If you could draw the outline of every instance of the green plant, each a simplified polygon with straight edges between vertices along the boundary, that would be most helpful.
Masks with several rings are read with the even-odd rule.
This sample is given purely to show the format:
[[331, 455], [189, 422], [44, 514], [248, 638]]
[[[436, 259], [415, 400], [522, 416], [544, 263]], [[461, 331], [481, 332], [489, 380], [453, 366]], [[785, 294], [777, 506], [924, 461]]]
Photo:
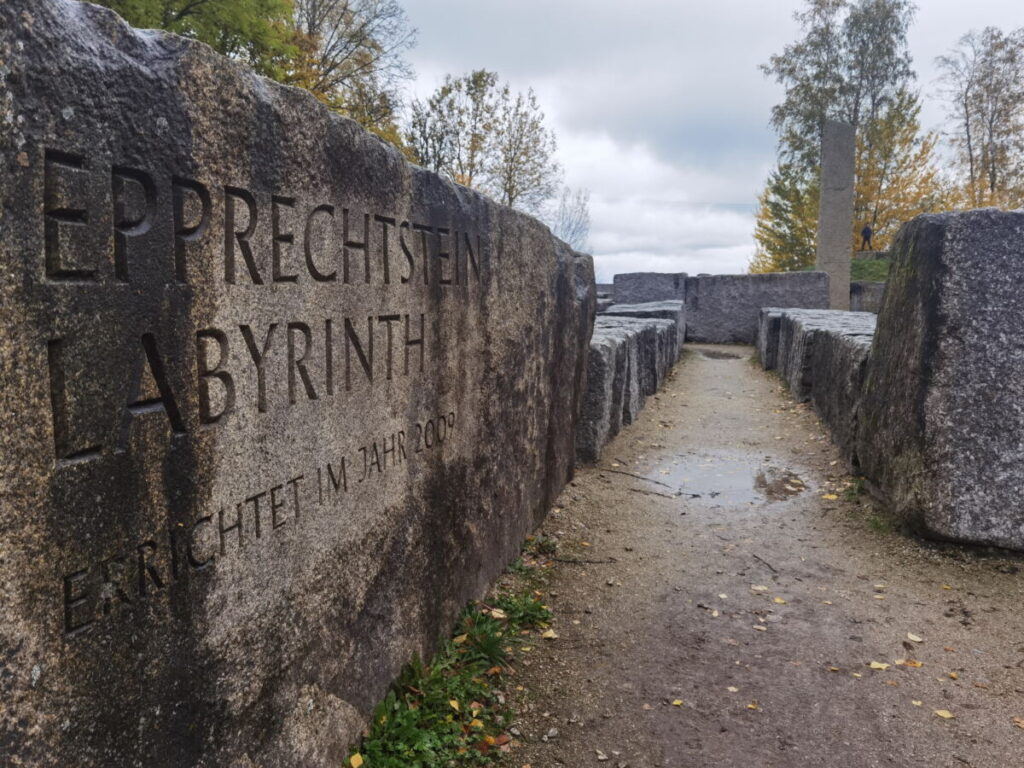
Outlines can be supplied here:
[[853, 502], [857, 501], [865, 492], [863, 478], [857, 477], [852, 480], [846, 487], [843, 492], [845, 500]]
[[[496, 762], [501, 746], [511, 739], [503, 730], [512, 719], [500, 692], [503, 679], [509, 672], [515, 646], [522, 642], [520, 635], [534, 629], [546, 628], [553, 615], [541, 602], [539, 594], [527, 589], [507, 589], [484, 603], [472, 603], [459, 615], [452, 638], [444, 641], [429, 665], [416, 657], [406, 666], [385, 699], [376, 708], [370, 730], [357, 750], [352, 752], [345, 764], [346, 768], [360, 765], [370, 768], [433, 768], [437, 766], [480, 766]], [[516, 561], [520, 569], [533, 572], [521, 559]]]

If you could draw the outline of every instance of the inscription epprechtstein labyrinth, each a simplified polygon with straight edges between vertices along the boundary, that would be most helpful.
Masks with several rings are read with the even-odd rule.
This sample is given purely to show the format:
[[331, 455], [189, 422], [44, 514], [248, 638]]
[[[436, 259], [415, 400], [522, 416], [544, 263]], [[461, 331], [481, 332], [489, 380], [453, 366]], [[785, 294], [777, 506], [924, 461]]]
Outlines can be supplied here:
[[[479, 282], [485, 247], [480, 236], [448, 226], [430, 225], [317, 201], [304, 203], [293, 197], [225, 184], [217, 187], [179, 176], [166, 176], [162, 185], [150, 171], [118, 165], [98, 169], [83, 155], [48, 149], [44, 158], [41, 208], [44, 224], [43, 282], [125, 290], [132, 286], [136, 259], [163, 260], [165, 283], [188, 286], [200, 272], [189, 257], [217, 243], [220, 261], [212, 273], [229, 286], [363, 287], [406, 286], [417, 281], [466, 298], [471, 283]], [[124, 372], [126, 391], [116, 425], [102, 435], [77, 433], [68, 406], [75, 384], [66, 373], [67, 355], [96, 355], [90, 339], [57, 337], [48, 340], [47, 353], [55, 462], [58, 468], [100, 458], [105, 453], [127, 451], [134, 420], [143, 417], [164, 417], [173, 435], [185, 435], [189, 424], [217, 425], [233, 414], [258, 414], [351, 391], [357, 380], [369, 383], [422, 374], [439, 340], [431, 338], [428, 307], [390, 307], [380, 313], [316, 318], [283, 318], [267, 322], [200, 328], [194, 332], [194, 373], [191, 393], [176, 392], [168, 377], [167, 346], [156, 327], [124, 337], [136, 350], [134, 366]], [[269, 396], [268, 378], [288, 382], [277, 400]], [[167, 232], [164, 242], [151, 242], [156, 231]], [[109, 201], [110, 211], [99, 210], [97, 200]], [[223, 221], [223, 232], [214, 232], [213, 220]], [[194, 414], [185, 413], [185, 403], [193, 404]], [[109, 246], [107, 259], [97, 244]]]

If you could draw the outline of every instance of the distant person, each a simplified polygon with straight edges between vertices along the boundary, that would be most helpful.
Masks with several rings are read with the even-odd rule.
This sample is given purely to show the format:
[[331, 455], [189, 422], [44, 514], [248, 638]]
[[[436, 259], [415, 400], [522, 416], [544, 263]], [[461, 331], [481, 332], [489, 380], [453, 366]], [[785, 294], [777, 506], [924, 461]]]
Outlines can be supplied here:
[[872, 250], [871, 239], [873, 234], [873, 230], [869, 224], [865, 224], [861, 232], [862, 241], [860, 251], [868, 250]]

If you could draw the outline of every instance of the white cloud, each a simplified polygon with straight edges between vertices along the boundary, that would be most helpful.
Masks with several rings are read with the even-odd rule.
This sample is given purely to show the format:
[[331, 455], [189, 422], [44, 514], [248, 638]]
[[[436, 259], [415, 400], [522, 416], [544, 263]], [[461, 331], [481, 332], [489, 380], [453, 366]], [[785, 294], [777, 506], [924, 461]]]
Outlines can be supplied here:
[[[591, 189], [591, 245], [600, 279], [608, 280], [614, 272], [647, 270], [725, 273], [744, 271], [753, 249], [753, 216], [757, 195], [774, 160], [775, 139], [767, 125], [771, 106], [781, 98], [778, 86], [764, 78], [757, 68], [798, 34], [792, 12], [805, 4], [800, 0], [717, 0], [710, 2], [635, 0], [626, 6], [598, 0], [403, 0], [413, 24], [420, 28], [420, 43], [411, 56], [419, 77], [412, 90], [420, 96], [431, 92], [447, 73], [459, 74], [480, 68], [495, 70], [517, 88], [534, 87], [559, 140], [559, 159], [565, 168], [567, 184]], [[919, 0], [918, 20], [909, 37], [925, 100], [924, 126], [939, 127], [944, 109], [935, 99], [935, 57], [947, 51], [966, 30], [992, 24], [1008, 29], [1024, 24], [1017, 0]]]

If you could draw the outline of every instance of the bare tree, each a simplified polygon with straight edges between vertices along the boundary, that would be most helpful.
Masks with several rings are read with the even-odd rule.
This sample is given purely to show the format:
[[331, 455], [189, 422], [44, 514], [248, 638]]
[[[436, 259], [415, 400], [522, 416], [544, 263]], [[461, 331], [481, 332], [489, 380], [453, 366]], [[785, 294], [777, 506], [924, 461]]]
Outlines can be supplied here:
[[497, 74], [482, 69], [459, 78], [447, 77], [442, 85], [425, 101], [412, 102], [405, 140], [423, 165], [460, 183], [483, 191], [505, 204], [532, 212], [538, 212], [542, 204], [553, 195], [558, 186], [561, 171], [554, 157], [556, 145], [554, 133], [544, 125], [544, 116], [533, 90], [513, 94], [508, 86], [500, 83]]
[[499, 85], [497, 73], [478, 70], [457, 79], [447, 75], [441, 87], [424, 102], [415, 99], [411, 106], [411, 116], [407, 140], [425, 167], [448, 176], [458, 183], [471, 187], [475, 187], [484, 171], [499, 104], [508, 87]]
[[571, 246], [575, 251], [587, 251], [587, 241], [590, 229], [589, 201], [590, 191], [584, 188], [573, 190], [567, 186], [562, 189], [557, 204], [550, 206], [546, 219], [554, 234]]
[[950, 53], [936, 60], [943, 72], [944, 93], [949, 101], [950, 137], [966, 176], [965, 184], [968, 201], [972, 206], [991, 204], [1014, 206], [1024, 201], [1024, 27], [1006, 34], [992, 26], [979, 31], [972, 31], [962, 37]]
[[397, 105], [399, 85], [412, 76], [412, 71], [403, 54], [415, 44], [416, 32], [409, 24], [406, 14], [397, 0], [294, 0], [293, 23], [303, 47], [300, 66], [295, 70], [295, 81], [343, 110], [349, 102], [359, 105], [358, 109], [372, 116], [372, 103]]
[[560, 180], [561, 170], [554, 158], [556, 143], [554, 133], [545, 127], [543, 113], [532, 89], [514, 96], [506, 89], [502, 94], [498, 110], [484, 188], [503, 204], [536, 213], [542, 204], [554, 194]]

